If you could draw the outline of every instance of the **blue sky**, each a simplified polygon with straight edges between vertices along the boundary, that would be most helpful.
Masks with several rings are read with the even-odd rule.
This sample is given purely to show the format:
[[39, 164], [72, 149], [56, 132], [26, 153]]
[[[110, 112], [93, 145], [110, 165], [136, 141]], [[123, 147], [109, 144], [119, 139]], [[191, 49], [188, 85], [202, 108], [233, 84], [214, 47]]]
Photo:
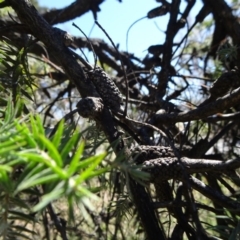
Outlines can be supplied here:
[[[145, 16], [148, 11], [161, 5], [154, 0], [122, 0], [122, 4], [116, 0], [105, 0], [105, 2], [100, 5], [101, 11], [98, 15], [98, 20], [111, 37], [115, 44], [120, 44], [120, 50], [126, 50], [126, 34], [129, 27], [136, 20]], [[137, 56], [142, 57], [146, 55], [149, 45], [154, 44], [160, 44], [164, 42], [164, 36], [161, 30], [164, 31], [167, 23], [167, 17], [161, 18], [149, 19], [145, 18], [132, 27], [129, 35], [128, 48], [129, 52], [133, 53]], [[66, 30], [72, 34], [78, 36], [83, 36], [77, 29], [72, 26], [73, 22], [79, 26], [88, 36], [94, 24], [92, 13], [88, 13], [83, 16], [75, 19], [65, 24], [57, 26], [62, 29]], [[61, 8], [68, 5], [74, 1], [64, 0], [53, 1], [49, 0], [39, 0], [40, 6], [45, 6], [51, 8]], [[95, 26], [90, 36], [93, 37], [102, 38], [109, 43], [103, 32], [96, 26]]]

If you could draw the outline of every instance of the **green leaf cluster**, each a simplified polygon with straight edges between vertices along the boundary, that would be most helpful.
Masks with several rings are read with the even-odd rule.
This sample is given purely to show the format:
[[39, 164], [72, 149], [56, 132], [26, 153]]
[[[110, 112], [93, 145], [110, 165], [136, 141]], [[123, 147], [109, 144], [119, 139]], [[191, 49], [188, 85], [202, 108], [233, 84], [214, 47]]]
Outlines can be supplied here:
[[81, 205], [83, 208], [92, 209], [92, 206], [89, 200], [97, 200], [95, 193], [98, 189], [92, 189], [87, 186], [85, 182], [109, 170], [109, 167], [101, 167], [100, 164], [106, 155], [105, 153], [83, 158], [84, 146], [80, 133], [71, 134], [65, 129], [63, 120], [60, 122], [56, 131], [51, 138], [46, 132], [44, 126], [39, 115], [29, 115], [16, 118], [16, 115], [19, 110], [13, 106], [12, 99], [10, 99], [5, 110], [5, 116], [0, 121], [0, 199], [1, 203], [0, 212], [0, 235], [7, 239], [15, 234], [27, 237], [30, 230], [23, 225], [18, 228], [15, 220], [20, 220], [26, 224], [30, 222], [34, 223], [39, 213], [49, 206], [48, 205], [60, 199], [65, 199], [68, 204], [69, 213], [69, 217], [74, 218], [73, 204]]

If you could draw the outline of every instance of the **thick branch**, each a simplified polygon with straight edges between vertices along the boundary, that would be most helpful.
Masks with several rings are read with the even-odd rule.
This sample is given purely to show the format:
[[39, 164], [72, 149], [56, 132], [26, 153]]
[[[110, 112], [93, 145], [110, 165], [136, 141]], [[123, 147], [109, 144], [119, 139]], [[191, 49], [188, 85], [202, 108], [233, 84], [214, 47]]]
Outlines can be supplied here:
[[54, 9], [50, 11], [43, 14], [43, 16], [50, 24], [55, 25], [53, 24], [63, 23], [65, 22], [81, 16], [90, 10], [96, 13], [98, 11], [100, 11], [99, 6], [100, 4], [104, 2], [104, 0], [77, 0], [73, 2], [73, 3], [66, 7], [62, 9]]
[[214, 102], [200, 108], [191, 111], [178, 113], [179, 114], [156, 114], [155, 117], [155, 124], [170, 123], [182, 122], [186, 122], [194, 120], [204, 119], [211, 115], [221, 112], [236, 105], [240, 100], [240, 87], [229, 94], [219, 99]]
[[182, 180], [185, 173], [193, 174], [194, 173], [213, 172], [211, 171], [218, 172], [222, 172], [222, 173], [239, 168], [240, 166], [240, 159], [235, 159], [226, 161], [222, 161], [209, 159], [192, 159], [184, 157], [179, 160], [175, 157], [161, 157], [163, 158], [158, 158], [150, 160], [143, 162], [143, 169], [151, 174], [151, 179], [155, 181], [156, 177], [159, 181], [164, 181], [172, 179], [177, 179]]
[[69, 77], [75, 85], [82, 96], [84, 97], [88, 95], [91, 96], [95, 96], [97, 95], [91, 83], [86, 80], [84, 73], [81, 67], [73, 56], [71, 52], [64, 44], [62, 37], [61, 39], [61, 34], [56, 28], [52, 28], [44, 18], [40, 16], [35, 8], [27, 0], [23, 1], [13, 0], [9, 0], [11, 5], [17, 13], [19, 18], [22, 22], [22, 23], [26, 24], [36, 38], [41, 40], [45, 44], [48, 51], [52, 53], [52, 54], [59, 62], [62, 66]]

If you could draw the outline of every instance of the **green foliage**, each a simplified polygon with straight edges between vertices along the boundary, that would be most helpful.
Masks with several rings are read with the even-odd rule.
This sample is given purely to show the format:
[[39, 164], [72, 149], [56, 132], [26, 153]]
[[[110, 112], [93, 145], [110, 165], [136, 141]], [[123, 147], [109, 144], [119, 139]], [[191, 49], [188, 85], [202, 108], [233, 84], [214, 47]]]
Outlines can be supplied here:
[[20, 51], [16, 48], [12, 46], [10, 41], [7, 39], [1, 42], [0, 51], [0, 106], [6, 106], [6, 98], [7, 100], [10, 92], [12, 95], [13, 104], [15, 105], [17, 101], [19, 105], [17, 109], [19, 114], [23, 109], [25, 113], [29, 112], [27, 107], [29, 101], [32, 102], [33, 100], [33, 96], [34, 80], [29, 72], [29, 69], [27, 57], [27, 49], [23, 48]]
[[[39, 213], [48, 207], [48, 205], [59, 199], [65, 199], [68, 204], [69, 211], [73, 211], [73, 205], [77, 204], [84, 208], [92, 209], [92, 205], [86, 199], [98, 200], [97, 196], [93, 192], [97, 191], [86, 186], [85, 182], [109, 170], [109, 167], [100, 167], [100, 164], [106, 155], [105, 153], [93, 156], [83, 159], [84, 143], [80, 141], [81, 134], [77, 133], [72, 135], [65, 136], [64, 122], [61, 121], [54, 135], [50, 139], [46, 134], [43, 124], [39, 115], [30, 115], [20, 118], [16, 118], [17, 109], [13, 107], [11, 98], [5, 110], [5, 118], [0, 120], [0, 174], [1, 188], [0, 198], [2, 203], [0, 213], [0, 234], [7, 239], [11, 239], [14, 235], [29, 238], [28, 234], [34, 234], [34, 231], [30, 231], [25, 224], [17, 227], [16, 220], [26, 224], [30, 222], [34, 223]], [[70, 212], [69, 217], [74, 217], [74, 212]]]
[[[92, 232], [96, 227], [96, 222], [92, 216], [108, 209], [113, 215], [109, 226], [115, 228], [115, 222], [123, 227], [131, 236], [133, 227], [136, 223], [136, 219], [131, 223], [131, 227], [125, 223], [126, 219], [133, 219], [133, 208], [126, 188], [129, 175], [141, 183], [148, 179], [148, 174], [141, 171], [139, 166], [126, 162], [123, 154], [119, 154], [116, 159], [112, 149], [106, 144], [106, 138], [101, 132], [98, 126], [91, 123], [86, 125], [81, 124], [81, 130], [72, 120], [70, 124], [68, 122], [44, 119], [50, 110], [43, 109], [58, 105], [55, 101], [51, 102], [47, 100], [45, 105], [45, 96], [41, 91], [43, 86], [51, 85], [53, 80], [46, 78], [46, 82], [41, 82], [41, 73], [45, 81], [42, 61], [29, 54], [30, 49], [26, 47], [18, 49], [10, 39], [1, 40], [0, 52], [0, 182], [0, 199], [1, 203], [0, 212], [0, 236], [4, 239], [30, 239], [48, 236], [53, 238], [60, 235], [64, 240], [64, 235], [57, 226], [61, 223], [62, 219], [67, 222], [68, 229], [63, 228], [65, 233], [71, 238], [79, 239], [79, 231], [87, 231]], [[123, 192], [120, 198], [111, 190], [118, 180]], [[112, 200], [104, 201], [105, 195], [110, 196], [112, 193]], [[54, 85], [54, 90], [62, 89], [58, 83]], [[58, 106], [57, 115], [63, 110]], [[101, 223], [98, 228], [106, 228]], [[63, 88], [67, 87], [63, 83]], [[50, 230], [45, 230], [52, 226]], [[56, 91], [55, 96], [59, 95]], [[49, 65], [47, 73], [50, 69]]]
[[238, 223], [236, 227], [232, 232], [232, 233], [229, 238], [229, 240], [235, 240], [240, 238], [240, 221], [238, 221]]

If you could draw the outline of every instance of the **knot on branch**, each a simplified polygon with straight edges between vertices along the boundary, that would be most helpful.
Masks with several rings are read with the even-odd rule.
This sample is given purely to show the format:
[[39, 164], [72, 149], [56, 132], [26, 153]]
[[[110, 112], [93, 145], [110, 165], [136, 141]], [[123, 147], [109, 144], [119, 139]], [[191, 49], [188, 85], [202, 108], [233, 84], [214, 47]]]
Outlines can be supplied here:
[[91, 70], [87, 72], [88, 78], [92, 81], [95, 86], [97, 90], [97, 91], [102, 98], [104, 103], [107, 106], [112, 110], [116, 112], [120, 112], [121, 110], [122, 100], [122, 96], [118, 88], [111, 78], [104, 71], [104, 70], [99, 67], [95, 67], [97, 68]]
[[175, 155], [171, 147], [157, 146], [140, 145], [133, 148], [132, 149], [134, 159], [135, 157], [135, 162], [138, 164], [140, 164], [146, 161], [146, 160], [158, 158], [167, 157], [175, 157]]
[[143, 170], [149, 173], [150, 173], [150, 181], [155, 183], [165, 181], [171, 179], [177, 179], [181, 178], [183, 173], [183, 169], [178, 159], [177, 158], [167, 157], [162, 157], [164, 158], [159, 158], [146, 161], [143, 164]]
[[143, 170], [150, 173], [150, 177], [149, 181], [154, 185], [156, 192], [156, 196], [160, 202], [171, 201], [173, 200], [173, 196], [172, 189], [167, 180], [174, 178], [180, 174], [182, 170], [181, 166], [178, 166], [179, 162], [175, 155], [180, 153], [178, 151], [174, 153], [171, 147], [159, 146], [154, 146], [142, 145], [132, 148], [133, 159], [134, 157], [136, 164], [143, 164]]
[[[180, 160], [177, 156], [181, 156], [181, 152], [176, 148], [174, 152], [171, 147], [160, 146], [156, 146], [140, 145], [132, 148], [132, 155], [135, 160], [136, 164], [142, 164], [143, 170], [149, 173], [151, 177], [150, 180], [151, 182], [160, 181], [166, 181], [170, 179], [178, 179], [182, 176], [183, 166], [187, 166], [187, 164], [190, 164], [187, 157], [183, 157]], [[181, 166], [179, 161], [183, 164]]]
[[53, 30], [55, 34], [59, 36], [59, 41], [67, 47], [75, 45], [74, 44], [74, 37], [69, 34], [69, 33], [58, 28], [54, 27]]
[[103, 103], [101, 98], [91, 97], [86, 97], [88, 98], [83, 98], [77, 103], [77, 107], [79, 115], [83, 117], [84, 118], [94, 118], [100, 113], [101, 113], [104, 107]]

